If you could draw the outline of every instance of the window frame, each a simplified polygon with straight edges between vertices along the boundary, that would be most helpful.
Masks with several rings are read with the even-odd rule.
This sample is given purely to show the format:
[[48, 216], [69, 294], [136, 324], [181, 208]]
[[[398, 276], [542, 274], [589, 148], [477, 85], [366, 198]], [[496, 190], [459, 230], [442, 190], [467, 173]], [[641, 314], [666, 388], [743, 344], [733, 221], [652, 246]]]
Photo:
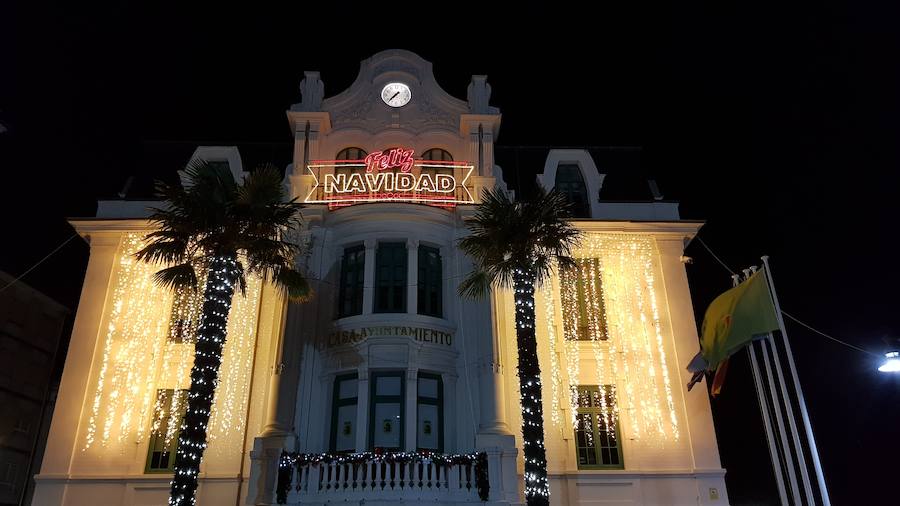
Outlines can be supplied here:
[[[406, 370], [392, 370], [390, 371], [374, 371], [370, 372], [370, 377], [368, 439], [367, 447], [369, 451], [375, 451], [374, 443], [376, 422], [375, 417], [376, 405], [380, 403], [387, 404], [391, 404], [395, 403], [399, 404], [400, 415], [398, 431], [400, 435], [399, 440], [399, 446], [396, 448], [378, 447], [385, 451], [405, 451], [406, 403], [406, 383], [405, 378], [406, 374]], [[400, 395], [377, 395], [378, 378], [383, 378], [385, 377], [398, 377], [400, 380]]]
[[[367, 151], [361, 148], [355, 146], [351, 146], [341, 149], [335, 156], [335, 160], [348, 161], [362, 160], [368, 155]], [[351, 150], [356, 150], [357, 154], [361, 158], [350, 158], [350, 154], [354, 151]]]
[[[591, 202], [585, 177], [581, 167], [578, 163], [561, 163], [557, 166], [554, 181], [554, 188], [566, 197], [570, 204], [571, 218], [578, 219], [591, 219]], [[570, 174], [577, 174], [577, 178], [570, 176]], [[559, 178], [562, 173], [564, 176], [562, 180]], [[578, 201], [573, 197], [578, 194]], [[583, 196], [583, 203], [581, 200]]]
[[[444, 391], [442, 378], [441, 374], [422, 372], [417, 373], [416, 419], [416, 450], [440, 453], [444, 452], [445, 417], [444, 416]], [[436, 405], [438, 410], [438, 449], [427, 449], [421, 448], [419, 444], [418, 419], [418, 408], [420, 404], [431, 405]], [[438, 387], [437, 398], [425, 397], [421, 396], [419, 392], [418, 383], [422, 378], [437, 380]]]
[[[593, 448], [597, 464], [582, 464], [579, 457], [578, 434], [577, 425], [573, 432], [573, 441], [575, 452], [576, 465], [578, 470], [598, 470], [625, 469], [620, 421], [617, 416], [615, 422], [615, 430], [616, 452], [618, 456], [618, 464], [603, 464], [602, 450], [613, 448], [599, 444], [600, 440], [601, 407], [584, 407], [578, 406], [575, 416], [586, 414], [591, 416], [592, 434], [595, 444]], [[602, 387], [605, 395], [609, 395], [611, 402], [617, 403], [617, 399], [612, 392], [613, 385], [578, 385], [579, 397], [582, 391], [587, 391], [591, 397], [594, 392], [599, 392]]]
[[[445, 162], [454, 162], [452, 155], [446, 150], [442, 148], [430, 148], [422, 153], [422, 158], [420, 159], [424, 162], [432, 161]], [[421, 174], [427, 174], [433, 178], [438, 174], [449, 175], [453, 175], [453, 169], [452, 165], [448, 165], [445, 167], [421, 167]], [[440, 159], [434, 158], [434, 152], [438, 152], [442, 155]]]
[[[366, 249], [364, 245], [345, 246], [341, 257], [340, 268], [340, 274], [336, 315], [337, 318], [341, 318], [363, 314], [366, 254]], [[348, 286], [347, 278], [348, 274], [349, 259], [351, 254], [355, 255], [359, 255], [356, 263], [352, 264], [354, 267], [353, 272], [358, 275], [352, 286]], [[352, 297], [352, 300], [346, 301], [347, 297]], [[346, 312], [346, 304], [350, 306]], [[348, 290], [353, 293], [348, 295]]]
[[[439, 318], [443, 318], [443, 259], [439, 247], [419, 244], [417, 255], [417, 313], [423, 315]], [[431, 272], [431, 276], [428, 276], [429, 272], [427, 261], [427, 254], [432, 253], [437, 257], [436, 275], [436, 279], [428, 279], [434, 277], [435, 273]], [[428, 307], [428, 311], [424, 308], [428, 305], [429, 295], [429, 290], [433, 290], [436, 294], [436, 303], [434, 308]]]
[[[392, 313], [396, 314], [408, 312], [409, 255], [406, 241], [379, 241], [375, 252], [374, 273], [373, 313]], [[397, 280], [393, 275], [386, 279], [382, 277], [383, 268], [398, 269], [400, 265], [382, 263], [382, 254], [386, 254], [389, 249], [399, 253], [397, 257], [402, 259], [402, 281]], [[395, 307], [393, 303], [394, 299], [397, 295], [395, 291], [399, 291], [400, 303], [399, 307]], [[388, 292], [383, 298], [381, 295], [383, 284]]]
[[[354, 453], [357, 449], [336, 451], [337, 429], [337, 416], [340, 407], [355, 405], [357, 406], [357, 416], [359, 407], [359, 394], [358, 389], [355, 397], [346, 399], [340, 399], [340, 383], [349, 380], [355, 380], [359, 381], [358, 373], [354, 372], [337, 375], [333, 383], [331, 427], [329, 443], [329, 448], [332, 453]], [[357, 420], [353, 422], [358, 423], [358, 415]], [[359, 427], [355, 428], [358, 432]]]
[[[597, 292], [596, 296], [599, 302], [600, 315], [598, 315], [600, 326], [600, 333], [596, 341], [607, 341], [609, 337], [606, 316], [606, 309], [603, 297], [603, 288], [602, 277], [598, 258], [575, 258], [577, 269], [562, 272], [561, 277], [562, 284], [568, 286], [575, 285], [575, 303], [578, 313], [577, 342], [588, 342], [593, 341], [591, 334], [591, 327], [587, 325], [589, 308], [587, 297], [590, 285], [590, 281], [588, 277], [589, 268], [584, 264], [588, 262], [595, 262]], [[562, 311], [563, 320], [566, 325], [571, 317], [567, 315], [567, 306], [563, 304]], [[569, 276], [575, 276], [574, 281]]]
[[164, 389], [157, 389], [157, 396], [161, 390], [173, 393], [167, 395], [169, 399], [167, 403], [167, 410], [171, 410], [171, 405], [176, 393], [183, 396], [181, 407], [183, 412], [178, 423], [179, 427], [174, 433], [168, 447], [171, 449], [167, 468], [157, 468], [151, 467], [154, 450], [153, 451], [154, 443], [160, 436], [151, 431], [148, 441], [147, 453], [145, 463], [144, 474], [170, 474], [174, 473], [175, 460], [178, 442], [180, 436], [181, 428], [186, 411], [187, 405], [188, 389], [177, 389], [168, 388]]

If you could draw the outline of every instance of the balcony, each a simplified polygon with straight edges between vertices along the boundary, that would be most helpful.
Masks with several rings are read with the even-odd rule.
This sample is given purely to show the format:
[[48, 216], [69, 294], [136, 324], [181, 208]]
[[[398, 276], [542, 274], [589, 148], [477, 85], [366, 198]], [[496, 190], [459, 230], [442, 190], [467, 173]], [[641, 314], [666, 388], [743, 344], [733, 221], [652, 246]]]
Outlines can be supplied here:
[[488, 461], [490, 457], [485, 453], [458, 455], [399, 453], [374, 454], [368, 453], [340, 456], [331, 456], [316, 454], [294, 454], [282, 453], [276, 489], [277, 504], [299, 504], [386, 502], [471, 503], [486, 501], [489, 495]]

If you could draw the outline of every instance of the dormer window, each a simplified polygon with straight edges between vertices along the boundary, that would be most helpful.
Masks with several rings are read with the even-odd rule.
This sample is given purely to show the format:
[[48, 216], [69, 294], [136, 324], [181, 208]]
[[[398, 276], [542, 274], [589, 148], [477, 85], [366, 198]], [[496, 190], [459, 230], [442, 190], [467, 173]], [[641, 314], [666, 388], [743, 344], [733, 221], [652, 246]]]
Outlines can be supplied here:
[[555, 188], [571, 202], [572, 206], [570, 210], [573, 218], [590, 218], [590, 207], [585, 182], [580, 167], [576, 164], [560, 164], [557, 168], [555, 183]]

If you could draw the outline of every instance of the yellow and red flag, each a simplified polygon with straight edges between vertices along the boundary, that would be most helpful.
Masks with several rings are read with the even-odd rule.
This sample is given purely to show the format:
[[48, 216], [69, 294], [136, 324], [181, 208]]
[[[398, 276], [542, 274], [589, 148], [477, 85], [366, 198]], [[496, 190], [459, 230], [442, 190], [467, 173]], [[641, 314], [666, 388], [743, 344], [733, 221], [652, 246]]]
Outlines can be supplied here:
[[727, 358], [748, 344], [755, 338], [763, 336], [779, 328], [774, 305], [764, 271], [759, 270], [737, 286], [723, 293], [711, 303], [705, 314], [701, 329], [701, 351], [688, 366], [688, 370], [695, 372], [695, 376], [688, 385], [689, 389], [702, 378], [703, 372], [718, 370], [713, 386], [713, 395], [717, 394], [721, 387], [727, 365]]

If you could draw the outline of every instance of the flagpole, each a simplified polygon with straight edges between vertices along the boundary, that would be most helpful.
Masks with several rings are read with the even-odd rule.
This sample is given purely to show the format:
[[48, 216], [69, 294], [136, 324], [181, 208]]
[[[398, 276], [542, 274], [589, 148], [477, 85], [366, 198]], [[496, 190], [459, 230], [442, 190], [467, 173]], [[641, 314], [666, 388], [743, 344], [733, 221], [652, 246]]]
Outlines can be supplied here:
[[[791, 493], [796, 506], [802, 505], [799, 487], [795, 471], [794, 463], [789, 446], [781, 409], [781, 404], [779, 401], [773, 377], [771, 364], [768, 356], [768, 352], [765, 340], [763, 340], [761, 344], [764, 365], [768, 382], [768, 390], [772, 400], [775, 410], [775, 416], [780, 436], [781, 446], [785, 457], [791, 488]], [[787, 405], [788, 401], [785, 400], [786, 409], [791, 409]]]
[[769, 413], [768, 403], [765, 396], [758, 364], [755, 352], [753, 348], [753, 341], [746, 347], [751, 361], [753, 377], [766, 435], [780, 500], [782, 506], [788, 506], [788, 501], [784, 483], [784, 470], [777, 450], [771, 421]]
[[766, 269], [766, 277], [776, 311], [776, 316], [783, 339], [789, 367], [797, 395], [802, 418], [807, 437], [820, 491], [824, 506], [831, 506], [824, 476], [810, 422], [802, 389], [798, 377], [783, 319], [777, 294], [775, 290], [767, 255], [760, 257]]
[[[812, 505], [815, 504], [812, 488], [810, 482], [807, 462], [800, 440], [800, 435], [797, 428], [796, 418], [791, 399], [788, 394], [785, 379], [782, 370], [781, 363], [772, 333], [769, 333], [767, 339], [772, 348], [772, 353], [776, 371], [782, 396], [784, 400], [788, 421], [797, 458], [808, 504]], [[765, 341], [763, 341], [763, 346], [765, 349]]]

